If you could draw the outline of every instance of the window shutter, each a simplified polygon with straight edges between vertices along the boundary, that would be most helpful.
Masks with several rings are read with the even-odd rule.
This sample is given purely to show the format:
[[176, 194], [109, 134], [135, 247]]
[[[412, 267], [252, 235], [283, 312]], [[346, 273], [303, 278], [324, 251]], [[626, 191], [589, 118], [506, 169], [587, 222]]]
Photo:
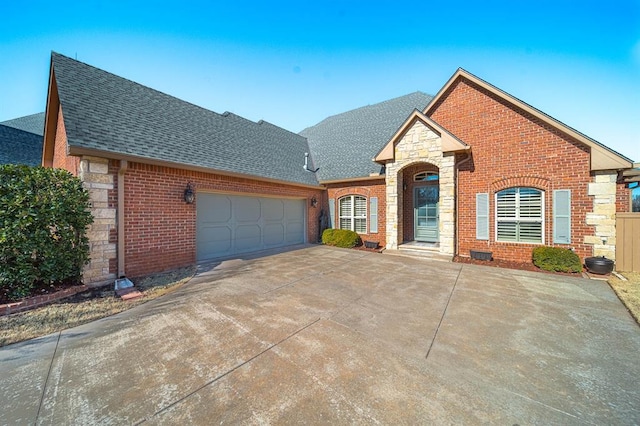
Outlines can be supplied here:
[[370, 218], [369, 231], [371, 233], [378, 233], [378, 197], [370, 197], [370, 205], [369, 207], [370, 211], [370, 215], [369, 220]]
[[335, 212], [335, 199], [329, 199], [329, 228], [334, 228]]
[[553, 239], [554, 243], [563, 244], [571, 244], [571, 190], [554, 190], [553, 195]]
[[476, 193], [476, 239], [481, 240], [489, 240], [489, 193]]

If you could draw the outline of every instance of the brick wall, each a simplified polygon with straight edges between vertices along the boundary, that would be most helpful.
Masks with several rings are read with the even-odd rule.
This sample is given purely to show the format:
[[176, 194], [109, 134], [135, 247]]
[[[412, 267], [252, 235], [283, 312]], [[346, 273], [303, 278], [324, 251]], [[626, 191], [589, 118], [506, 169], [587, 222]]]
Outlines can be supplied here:
[[75, 176], [78, 176], [79, 158], [67, 155], [67, 140], [65, 127], [63, 117], [62, 108], [59, 107], [55, 140], [53, 156], [53, 167], [67, 170]]
[[632, 189], [627, 188], [625, 183], [618, 183], [616, 189], [616, 212], [631, 212]]
[[[532, 186], [545, 191], [545, 228], [544, 241], [546, 245], [552, 245], [552, 195], [554, 189], [570, 189], [572, 196], [572, 243], [561, 247], [573, 247], [581, 258], [592, 255], [592, 246], [584, 243], [584, 236], [594, 235], [594, 228], [585, 224], [585, 215], [593, 210], [593, 201], [587, 194], [587, 184], [591, 181], [589, 148], [525, 112], [510, 105], [491, 93], [465, 79], [460, 79], [449, 88], [430, 113], [433, 119], [472, 147], [473, 159], [461, 166], [457, 183], [458, 195], [458, 254], [468, 257], [470, 249], [491, 250], [495, 258], [517, 261], [530, 261], [533, 244], [495, 242], [495, 192], [511, 186]], [[475, 240], [475, 193], [490, 193], [490, 241]], [[464, 157], [459, 155], [458, 162]]]
[[331, 184], [327, 185], [328, 199], [335, 199], [335, 214], [333, 227], [338, 228], [339, 198], [349, 195], [360, 195], [367, 198], [367, 211], [369, 216], [369, 197], [378, 197], [378, 233], [369, 233], [369, 217], [367, 217], [367, 234], [359, 234], [362, 240], [377, 242], [383, 248], [386, 244], [385, 232], [386, 226], [386, 190], [384, 178], [380, 179], [365, 181], [358, 181], [336, 184]]
[[[318, 234], [318, 219], [322, 205], [312, 209], [309, 201], [314, 195], [320, 202], [323, 198], [322, 190], [318, 190], [252, 180], [150, 165], [139, 163], [129, 163], [125, 178], [125, 254], [126, 276], [135, 277], [171, 269], [195, 263], [196, 254], [196, 211], [197, 201], [191, 205], [184, 203], [183, 192], [188, 182], [192, 182], [197, 192], [205, 190], [233, 193], [305, 198], [308, 218], [307, 238], [308, 242], [316, 242]], [[112, 162], [112, 170], [117, 172], [116, 162]], [[113, 203], [117, 203], [117, 199], [109, 199]]]

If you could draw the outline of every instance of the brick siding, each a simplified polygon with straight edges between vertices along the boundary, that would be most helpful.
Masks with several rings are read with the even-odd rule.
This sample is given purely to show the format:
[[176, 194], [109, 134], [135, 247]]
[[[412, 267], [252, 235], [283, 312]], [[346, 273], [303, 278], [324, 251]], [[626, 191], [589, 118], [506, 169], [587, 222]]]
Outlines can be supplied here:
[[[470, 249], [491, 250], [495, 258], [517, 261], [530, 261], [533, 244], [495, 242], [495, 192], [503, 189], [515, 186], [530, 186], [544, 191], [545, 209], [545, 227], [544, 244], [553, 246], [552, 231], [552, 203], [553, 189], [570, 189], [572, 200], [572, 243], [560, 247], [573, 247], [581, 258], [592, 255], [592, 246], [584, 243], [584, 237], [595, 233], [593, 227], [585, 224], [585, 215], [593, 209], [593, 201], [587, 194], [587, 184], [592, 181], [589, 148], [524, 111], [509, 104], [493, 94], [465, 79], [460, 79], [452, 85], [430, 112], [431, 118], [471, 146], [473, 153], [473, 159], [461, 166], [457, 182], [458, 196], [458, 253], [468, 257]], [[490, 241], [475, 240], [475, 193], [490, 193]], [[457, 162], [465, 156], [459, 155]]]

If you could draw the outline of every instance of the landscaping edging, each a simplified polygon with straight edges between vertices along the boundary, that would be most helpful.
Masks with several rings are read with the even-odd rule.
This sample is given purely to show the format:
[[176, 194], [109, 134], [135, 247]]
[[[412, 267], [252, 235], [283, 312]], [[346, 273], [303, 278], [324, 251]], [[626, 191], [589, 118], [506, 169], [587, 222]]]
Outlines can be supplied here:
[[88, 285], [80, 285], [61, 290], [57, 292], [33, 297], [16, 302], [0, 305], [0, 316], [4, 316], [24, 311], [45, 305], [67, 297], [75, 295], [75, 294], [89, 289]]

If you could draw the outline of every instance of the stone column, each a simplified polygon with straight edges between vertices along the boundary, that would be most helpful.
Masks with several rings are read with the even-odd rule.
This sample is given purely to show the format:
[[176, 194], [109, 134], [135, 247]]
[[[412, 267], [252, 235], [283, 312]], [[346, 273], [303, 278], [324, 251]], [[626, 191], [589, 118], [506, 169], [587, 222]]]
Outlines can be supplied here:
[[616, 188], [617, 174], [614, 172], [595, 172], [594, 182], [588, 183], [588, 195], [593, 197], [593, 211], [586, 214], [586, 224], [591, 225], [595, 227], [595, 235], [584, 237], [584, 244], [593, 244], [593, 256], [604, 256], [615, 261], [616, 230], [615, 226], [616, 222]]
[[100, 285], [116, 279], [116, 272], [110, 273], [110, 260], [116, 259], [116, 244], [109, 241], [110, 230], [116, 230], [116, 208], [109, 208], [109, 191], [114, 191], [114, 176], [109, 174], [108, 159], [85, 156], [80, 161], [79, 177], [83, 182], [83, 186], [89, 191], [91, 210], [94, 220], [93, 224], [88, 227], [87, 234], [89, 239], [90, 255], [90, 261], [83, 270], [83, 282], [88, 285]]

